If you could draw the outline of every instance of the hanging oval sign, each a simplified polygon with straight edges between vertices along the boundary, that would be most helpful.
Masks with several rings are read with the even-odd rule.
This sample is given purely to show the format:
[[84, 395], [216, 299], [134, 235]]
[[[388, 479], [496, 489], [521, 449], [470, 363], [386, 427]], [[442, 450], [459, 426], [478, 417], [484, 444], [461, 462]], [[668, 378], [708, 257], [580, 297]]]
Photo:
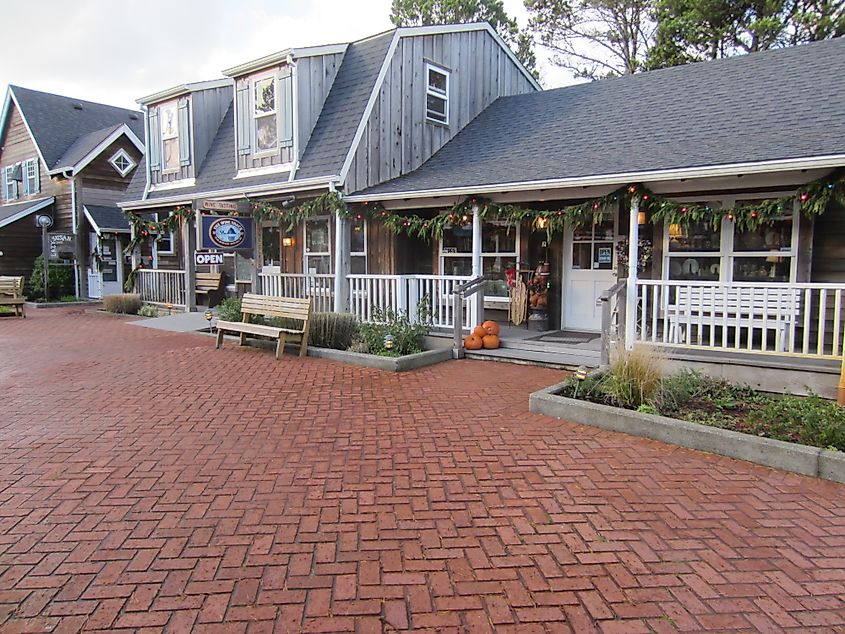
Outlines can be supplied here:
[[209, 230], [209, 237], [215, 244], [222, 248], [236, 248], [244, 242], [246, 237], [246, 231], [244, 225], [235, 218], [220, 218], [211, 223]]

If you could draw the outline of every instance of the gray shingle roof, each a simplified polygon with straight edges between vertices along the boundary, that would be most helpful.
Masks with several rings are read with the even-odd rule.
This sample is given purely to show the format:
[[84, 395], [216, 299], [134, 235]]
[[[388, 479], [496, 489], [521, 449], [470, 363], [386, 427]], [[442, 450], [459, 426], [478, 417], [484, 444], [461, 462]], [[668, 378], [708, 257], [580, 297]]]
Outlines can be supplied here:
[[661, 70], [546, 91], [498, 99], [416, 171], [366, 190], [364, 194], [399, 192], [635, 172], [845, 154], [845, 37], [811, 44]]
[[[139, 138], [144, 139], [143, 116], [140, 112], [42, 92], [15, 86], [10, 86], [49, 169], [59, 168], [63, 156], [79, 138], [125, 122]], [[82, 109], [77, 109], [75, 105], [80, 105]]]
[[2, 205], [0, 207], [0, 225], [14, 216], [31, 208], [33, 211], [47, 201], [54, 202], [54, 197], [33, 200], [27, 200], [22, 202]]
[[395, 31], [390, 31], [363, 41], [354, 43], [348, 47], [337, 75], [324, 104], [300, 163], [297, 178], [305, 179], [313, 177], [338, 175], [351, 146], [356, 130], [365, 110]]
[[80, 137], [74, 141], [71, 145], [57, 161], [55, 167], [68, 167], [73, 166], [85, 157], [111, 134], [123, 124], [115, 124], [115, 125], [91, 132]]
[[130, 231], [130, 225], [125, 215], [119, 208], [110, 206], [90, 205], [86, 204], [85, 208], [98, 227], [102, 231]]

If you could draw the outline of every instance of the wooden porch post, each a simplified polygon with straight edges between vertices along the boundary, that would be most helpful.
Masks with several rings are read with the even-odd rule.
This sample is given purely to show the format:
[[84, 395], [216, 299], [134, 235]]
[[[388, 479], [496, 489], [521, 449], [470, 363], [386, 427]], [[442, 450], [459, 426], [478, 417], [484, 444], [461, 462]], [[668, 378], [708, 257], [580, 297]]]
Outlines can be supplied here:
[[629, 216], [629, 231], [628, 272], [626, 292], [625, 339], [625, 347], [629, 350], [633, 349], [636, 336], [637, 304], [638, 246], [639, 238], [639, 227], [638, 218], [640, 199], [639, 195], [634, 195], [631, 200]]
[[351, 240], [351, 221], [337, 213], [335, 217], [335, 247], [334, 288], [334, 311], [340, 313], [349, 311], [349, 283], [348, 276], [351, 270], [351, 258], [350, 254]]
[[[196, 239], [196, 233], [190, 217], [182, 221], [182, 238], [185, 278], [185, 312], [191, 312], [196, 311], [195, 267], [193, 253], [195, 249]], [[193, 217], [196, 221], [200, 213], [195, 209]]]
[[260, 294], [264, 290], [259, 287], [259, 273], [263, 264], [263, 233], [260, 219], [253, 219], [253, 256], [251, 260], [250, 281], [250, 293]]

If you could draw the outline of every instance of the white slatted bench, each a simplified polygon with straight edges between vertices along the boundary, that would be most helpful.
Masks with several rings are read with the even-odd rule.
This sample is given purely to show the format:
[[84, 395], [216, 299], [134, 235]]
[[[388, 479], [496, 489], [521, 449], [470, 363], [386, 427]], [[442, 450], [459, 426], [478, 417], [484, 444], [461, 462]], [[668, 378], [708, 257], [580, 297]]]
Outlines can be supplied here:
[[[288, 337], [299, 338], [300, 348], [299, 357], [307, 355], [309, 327], [312, 305], [312, 298], [303, 299], [252, 294], [245, 294], [241, 301], [242, 322], [217, 321], [217, 349], [222, 347], [224, 332], [240, 333], [240, 345], [244, 345], [247, 336], [267, 337], [277, 340], [276, 358], [280, 359], [284, 351], [284, 347]], [[285, 318], [302, 322], [301, 328], [281, 327], [249, 323], [251, 315]]]
[[780, 351], [787, 351], [790, 326], [796, 323], [801, 314], [801, 303], [800, 290], [780, 287], [767, 288], [762, 283], [760, 287], [702, 286], [676, 286], [674, 299], [667, 303], [665, 310], [669, 325], [668, 339], [672, 343], [686, 343], [688, 329], [701, 325], [712, 328], [738, 328], [759, 329], [765, 333], [770, 330], [776, 331], [776, 348]]

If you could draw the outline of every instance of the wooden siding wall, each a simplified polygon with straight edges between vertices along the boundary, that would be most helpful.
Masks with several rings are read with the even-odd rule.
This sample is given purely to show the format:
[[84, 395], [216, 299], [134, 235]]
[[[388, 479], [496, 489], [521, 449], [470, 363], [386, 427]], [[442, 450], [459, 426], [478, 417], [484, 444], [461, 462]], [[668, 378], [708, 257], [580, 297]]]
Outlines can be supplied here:
[[[237, 136], [239, 118], [245, 115], [236, 108], [235, 117], [235, 128], [236, 134], [235, 147], [231, 149], [236, 152], [238, 169], [242, 170], [281, 165], [293, 162], [293, 147], [282, 148], [272, 153], [256, 156], [254, 152], [247, 154], [240, 154], [238, 150], [239, 140]], [[272, 70], [278, 80], [280, 71], [287, 65], [283, 63], [270, 69], [266, 68], [246, 76], [237, 78], [235, 82], [235, 95], [244, 86], [249, 84], [250, 80], [257, 75], [265, 74]], [[277, 112], [281, 106], [280, 102], [281, 96], [277, 88]], [[252, 111], [245, 113], [247, 117], [252, 117]], [[281, 139], [281, 129], [278, 133]], [[251, 139], [251, 145], [255, 142]]]
[[343, 58], [343, 53], [331, 55], [322, 55], [303, 58], [296, 61], [296, 92], [300, 157], [309, 140], [328, 94], [335, 79]]
[[[141, 154], [134, 145], [126, 137], [121, 137], [105, 150], [79, 173], [77, 187], [77, 192], [82, 204], [113, 205], [122, 199], [124, 193], [136, 170], [141, 159]], [[119, 149], [123, 149], [132, 159], [136, 163], [136, 167], [123, 178], [108, 161]]]
[[[485, 30], [401, 38], [360, 143], [354, 156], [345, 187], [351, 193], [399, 176], [417, 168], [498, 97], [534, 91], [532, 84]], [[449, 126], [425, 122], [426, 88], [425, 62], [449, 69]]]
[[193, 147], [192, 160], [194, 164], [201, 166], [210, 148], [222, 121], [233, 100], [233, 91], [231, 86], [226, 87], [199, 91], [191, 94], [191, 116], [193, 131]]
[[397, 235], [393, 233], [382, 223], [377, 220], [367, 220], [367, 270], [369, 274], [397, 274]]
[[[23, 196], [23, 183], [19, 183], [18, 187], [19, 197], [13, 203], [42, 199], [46, 197], [55, 196], [56, 200], [54, 207], [54, 224], [51, 231], [70, 231], [72, 227], [72, 216], [70, 184], [68, 180], [61, 177], [51, 178], [47, 173], [45, 167], [39, 159], [40, 192], [27, 196]], [[37, 149], [16, 106], [12, 103], [9, 121], [4, 135], [0, 142], [0, 169], [33, 158], [39, 158]], [[5, 202], [0, 191], [0, 204]]]
[[[0, 229], [0, 250], [3, 254], [0, 258], [0, 275], [24, 276], [28, 280], [32, 272], [35, 259], [41, 254], [41, 240], [40, 231], [35, 225], [33, 217], [29, 215]], [[49, 207], [43, 211], [49, 212], [52, 208]]]

